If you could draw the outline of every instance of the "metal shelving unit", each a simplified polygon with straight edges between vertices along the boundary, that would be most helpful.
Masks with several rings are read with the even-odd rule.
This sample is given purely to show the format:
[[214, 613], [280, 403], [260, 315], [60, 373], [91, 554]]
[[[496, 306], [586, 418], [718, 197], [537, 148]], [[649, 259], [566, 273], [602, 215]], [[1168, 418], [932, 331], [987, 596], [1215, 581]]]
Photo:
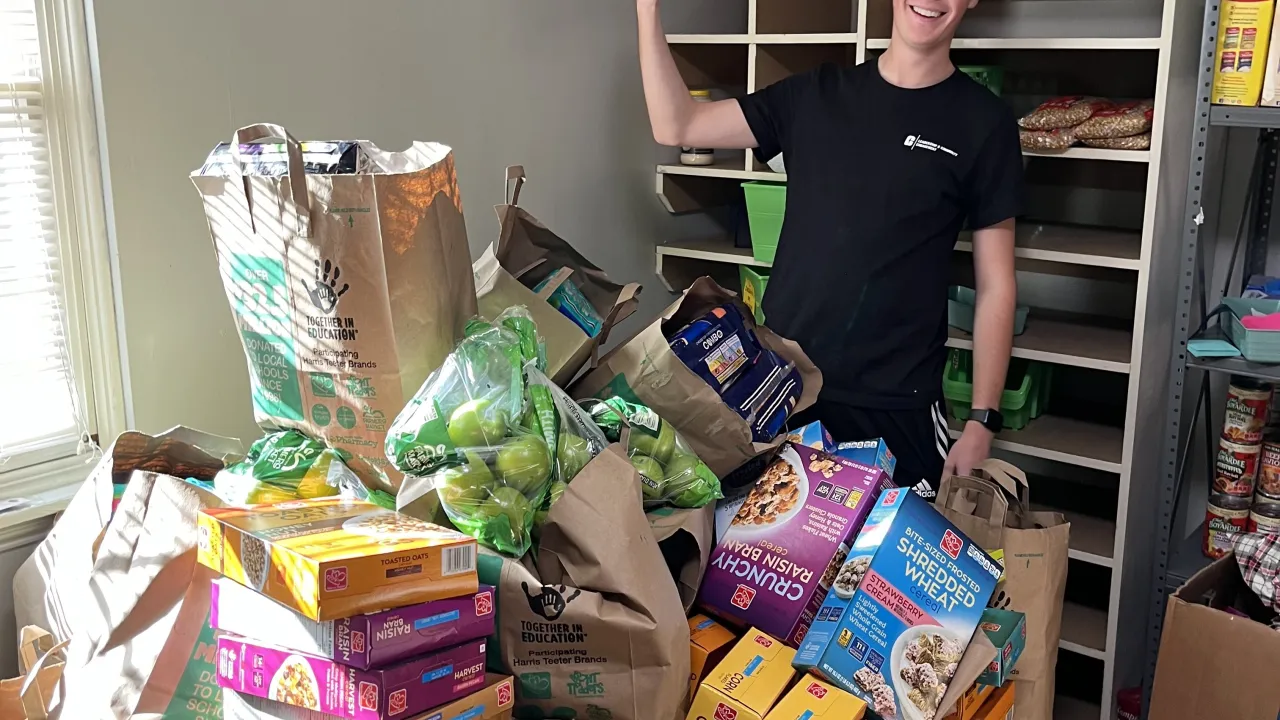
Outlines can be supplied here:
[[[1164, 396], [1174, 322], [1171, 292], [1178, 250], [1170, 242], [1180, 231], [1193, 129], [1184, 109], [1192, 104], [1204, 0], [1081, 0], [1068, 4], [1049, 2], [981, 2], [965, 17], [953, 46], [959, 64], [999, 64], [1023, 74], [1011, 103], [1042, 100], [1053, 94], [1112, 94], [1119, 97], [1155, 97], [1156, 110], [1150, 151], [1127, 151], [1074, 147], [1062, 153], [1024, 152], [1029, 174], [1037, 177], [1040, 207], [1065, 187], [1084, 187], [1084, 194], [1061, 200], [1059, 210], [1019, 224], [1016, 253], [1019, 270], [1125, 288], [1121, 322], [1087, 313], [1035, 311], [1025, 333], [1015, 339], [1013, 355], [1111, 382], [1124, 397], [1086, 398], [1123, 405], [1123, 421], [1089, 422], [1050, 410], [1020, 431], [1000, 433], [992, 448], [1044, 469], [1046, 478], [1068, 477], [1072, 492], [1100, 488], [1115, 500], [1114, 511], [1072, 512], [1071, 569], [1059, 651], [1100, 670], [1097, 687], [1059, 694], [1054, 718], [1112, 719], [1115, 690], [1142, 682], [1152, 555], [1156, 548], [1156, 477], [1164, 432]], [[668, 26], [685, 34], [669, 35], [678, 67], [691, 87], [708, 87], [728, 96], [739, 96], [825, 62], [861, 63], [887, 48], [893, 10], [888, 0], [739, 0], [747, 20], [722, 18], [725, 28]], [[748, 153], [724, 151], [706, 168], [663, 163], [655, 168], [655, 192], [669, 211], [685, 215], [714, 210], [741, 198], [741, 182], [787, 182]], [[731, 278], [737, 266], [768, 267], [726, 235], [709, 234], [695, 239], [660, 243], [655, 251], [655, 270], [670, 291], [679, 291], [701, 273]], [[1063, 76], [1061, 93], [1037, 84], [1036, 73]], [[948, 347], [971, 349], [972, 338], [959, 331], [949, 333]], [[955, 248], [959, 265], [974, 248], [964, 236]], [[1091, 212], [1110, 203], [1124, 207], [1123, 213], [1097, 216]], [[1093, 604], [1077, 603], [1074, 591], [1084, 590]]]
[[[1204, 411], [1206, 427], [1212, 432], [1213, 395], [1208, 381], [1216, 375], [1237, 375], [1280, 383], [1280, 366], [1255, 363], [1239, 358], [1197, 358], [1187, 353], [1187, 342], [1197, 328], [1205, 306], [1213, 302], [1212, 289], [1206, 286], [1205, 258], [1210, 248], [1201, 247], [1201, 233], [1209, 219], [1205, 214], [1206, 195], [1222, 183], [1222, 168], [1208, 165], [1209, 148], [1229, 127], [1259, 130], [1250, 196], [1240, 228], [1246, 229], [1242, 277], [1265, 272], [1267, 243], [1276, 184], [1277, 150], [1280, 145], [1280, 108], [1212, 106], [1209, 95], [1213, 76], [1219, 0], [1207, 0], [1197, 40], [1199, 48], [1193, 112], [1187, 189], [1180, 236], [1169, 238], [1178, 245], [1179, 256], [1171, 356], [1163, 450], [1157, 490], [1158, 543], [1151, 581], [1152, 590], [1147, 643], [1144, 707], [1148, 706], [1168, 595], [1211, 561], [1203, 556], [1199, 531], [1184, 537], [1180, 529], [1187, 517], [1177, 514], [1191, 456], [1201, 443], [1212, 443], [1208, 450], [1216, 449], [1216, 438], [1192, 437], [1199, 413]], [[1203, 515], [1204, 504], [1192, 505], [1188, 499], [1187, 513]], [[1188, 399], [1195, 399], [1195, 411], [1187, 418], [1183, 408]]]

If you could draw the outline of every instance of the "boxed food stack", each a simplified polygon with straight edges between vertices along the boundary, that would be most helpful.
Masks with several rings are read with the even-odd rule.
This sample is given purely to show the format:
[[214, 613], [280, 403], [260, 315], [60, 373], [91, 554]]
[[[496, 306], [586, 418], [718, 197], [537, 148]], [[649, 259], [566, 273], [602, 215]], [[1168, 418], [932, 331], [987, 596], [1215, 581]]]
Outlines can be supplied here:
[[892, 486], [887, 474], [877, 468], [867, 468], [819, 450], [788, 443], [741, 503], [731, 524], [713, 551], [699, 596], [699, 603], [710, 612], [737, 624], [754, 626], [794, 646], [801, 642], [846, 557], [851, 539], [855, 537], [881, 491]]
[[[404, 720], [512, 720], [515, 701], [513, 679], [508, 676], [490, 673], [485, 676], [484, 686], [468, 696], [421, 714], [409, 717]], [[224, 695], [222, 720], [329, 720], [335, 716], [309, 710], [304, 710], [278, 702], [227, 690]]]
[[792, 664], [794, 651], [768, 635], [752, 627], [699, 687], [686, 720], [716, 719], [749, 720], [763, 720], [796, 676]]
[[411, 717], [484, 690], [487, 642], [494, 629], [495, 592], [477, 582], [475, 540], [456, 532], [367, 503], [334, 497], [245, 507], [202, 509], [199, 521], [199, 560], [226, 575], [214, 584], [210, 624], [218, 630], [216, 670], [218, 684], [252, 717], [298, 717], [315, 720]]

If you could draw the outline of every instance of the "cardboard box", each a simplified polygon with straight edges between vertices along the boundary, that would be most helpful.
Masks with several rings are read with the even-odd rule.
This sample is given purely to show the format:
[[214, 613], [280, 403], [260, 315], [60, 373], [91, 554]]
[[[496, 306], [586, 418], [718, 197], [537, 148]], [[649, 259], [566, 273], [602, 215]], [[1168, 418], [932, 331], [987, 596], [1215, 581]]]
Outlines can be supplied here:
[[699, 604], [714, 614], [741, 625], [757, 627], [795, 647], [803, 639], [851, 543], [881, 491], [892, 486], [885, 472], [861, 467], [846, 460], [811, 448], [787, 443], [758, 480], [731, 525], [713, 551], [699, 595]]
[[[1000, 567], [923, 499], [907, 489], [885, 490], [854, 544], [847, 565], [860, 571], [849, 575], [842, 569], [797, 655], [796, 668], [813, 671], [866, 701], [874, 712], [886, 716], [916, 710], [911, 716], [926, 720], [942, 717], [975, 678], [962, 678], [959, 666], [1000, 575]], [[918, 704], [909, 697], [914, 690], [922, 690], [924, 703]]]
[[820, 421], [815, 421], [787, 434], [786, 438], [788, 442], [835, 454], [837, 446], [830, 434]]
[[495, 625], [495, 590], [482, 584], [478, 592], [456, 598], [440, 600], [325, 622], [313, 621], [231, 580], [222, 578], [214, 582], [210, 621], [215, 629], [241, 637], [270, 638], [273, 645], [333, 660], [361, 669], [382, 666], [417, 655], [491, 635]]
[[1234, 555], [1225, 556], [1192, 577], [1168, 599], [1148, 719], [1153, 720], [1183, 720], [1189, 718], [1229, 718], [1233, 720], [1275, 720], [1280, 703], [1280, 684], [1274, 681], [1276, 667], [1280, 667], [1280, 633], [1265, 624], [1226, 611], [1230, 609], [1261, 618], [1268, 617], [1256, 596], [1244, 585]]
[[870, 467], [879, 467], [892, 479], [896, 465], [896, 459], [883, 438], [868, 440], [841, 442], [837, 445], [836, 454], [858, 464]]
[[471, 537], [364, 502], [332, 498], [243, 507], [202, 508], [198, 520], [198, 559], [202, 564], [293, 609], [312, 620], [327, 621], [384, 609], [477, 593], [479, 585], [476, 573], [476, 541]]
[[1280, 23], [1280, 13], [1274, 13], [1271, 32], [1271, 40], [1267, 54], [1266, 69], [1264, 77], [1262, 96], [1259, 104], [1263, 106], [1280, 106], [1280, 41], [1275, 40], [1280, 32], [1276, 25]]
[[687, 716], [687, 720], [763, 720], [794, 678], [795, 673], [792, 667], [795, 652], [779, 641], [752, 627], [700, 686]]
[[343, 665], [331, 659], [305, 655], [232, 636], [218, 638], [217, 677], [220, 686], [240, 693], [268, 699], [353, 720], [381, 720], [419, 713], [454, 701], [485, 686], [486, 640], [473, 641], [448, 649], [417, 657], [377, 670], [361, 670]]
[[766, 717], [765, 720], [860, 720], [865, 716], [867, 707], [865, 702], [817, 678], [805, 675], [783, 698]]
[[1274, 8], [1274, 0], [1223, 0], [1219, 12], [1219, 28], [1214, 63], [1214, 76], [1212, 90], [1212, 103], [1221, 105], [1254, 106], [1258, 104], [1267, 68], [1267, 60]]
[[989, 665], [987, 670], [979, 677], [978, 682], [987, 685], [998, 687], [1004, 685], [1012, 672], [1025, 646], [1026, 638], [1026, 618], [1023, 613], [989, 608], [983, 611], [979, 625], [996, 648], [998, 655]]
[[698, 686], [711, 670], [719, 664], [731, 648], [736, 636], [729, 630], [714, 620], [702, 614], [695, 614], [688, 619], [690, 634], [691, 667], [689, 696], [690, 702], [696, 694]]
[[[484, 688], [464, 698], [404, 720], [512, 720], [514, 705], [514, 688], [511, 676], [490, 673], [486, 675]], [[224, 702], [222, 720], [339, 720], [339, 716], [304, 709], [265, 699], [224, 689]]]
[[1016, 683], [1011, 682], [1001, 687], [997, 688], [975, 715], [973, 720], [1013, 720], [1014, 716], [1016, 696]]
[[955, 708], [952, 712], [945, 716], [944, 720], [973, 720], [977, 713], [991, 696], [996, 688], [992, 686], [976, 683], [971, 685], [959, 699]]

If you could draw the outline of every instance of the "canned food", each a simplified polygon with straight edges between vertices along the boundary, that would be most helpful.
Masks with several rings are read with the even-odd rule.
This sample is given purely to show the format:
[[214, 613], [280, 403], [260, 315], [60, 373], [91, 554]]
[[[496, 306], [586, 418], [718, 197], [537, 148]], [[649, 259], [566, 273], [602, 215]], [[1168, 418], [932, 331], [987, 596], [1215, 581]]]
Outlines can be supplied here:
[[1247, 529], [1250, 512], [1251, 499], [1227, 495], [1215, 494], [1210, 496], [1207, 508], [1203, 550], [1205, 556], [1215, 559], [1223, 557], [1231, 551], [1235, 538]]
[[1263, 431], [1266, 425], [1272, 396], [1272, 388], [1254, 383], [1246, 383], [1242, 378], [1233, 378], [1229, 388], [1222, 438], [1232, 443], [1243, 444], [1256, 444], [1262, 441]]
[[1261, 450], [1261, 445], [1242, 445], [1233, 443], [1221, 438], [1215, 465], [1215, 477], [1213, 485], [1213, 492], [1222, 494], [1248, 498], [1253, 495], [1258, 474]]
[[1267, 424], [1269, 428], [1275, 429], [1280, 428], [1280, 393], [1275, 392], [1273, 385], [1272, 397], [1269, 407]]
[[1275, 503], [1255, 504], [1251, 510], [1246, 530], [1251, 533], [1280, 534], [1280, 504]]
[[1261, 447], [1257, 487], [1259, 492], [1280, 497], [1280, 439], [1270, 435], [1264, 442]]

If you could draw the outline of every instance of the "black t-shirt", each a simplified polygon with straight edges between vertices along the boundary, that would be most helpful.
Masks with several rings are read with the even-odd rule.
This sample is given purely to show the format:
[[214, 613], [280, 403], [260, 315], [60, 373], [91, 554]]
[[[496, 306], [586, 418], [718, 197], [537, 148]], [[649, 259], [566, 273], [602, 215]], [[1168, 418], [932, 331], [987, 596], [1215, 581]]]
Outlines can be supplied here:
[[827, 66], [791, 77], [741, 100], [742, 109], [759, 145], [756, 154], [763, 162], [783, 152], [788, 179], [786, 215], [764, 305], [770, 328], [799, 343], [824, 374], [823, 398], [859, 407], [889, 409], [924, 407], [940, 399], [947, 332], [947, 292], [951, 254], [962, 227], [982, 229], [1016, 216], [1021, 210], [1023, 166], [1016, 120], [998, 97], [959, 71], [927, 89], [904, 89], [886, 82], [874, 60], [854, 67]]

